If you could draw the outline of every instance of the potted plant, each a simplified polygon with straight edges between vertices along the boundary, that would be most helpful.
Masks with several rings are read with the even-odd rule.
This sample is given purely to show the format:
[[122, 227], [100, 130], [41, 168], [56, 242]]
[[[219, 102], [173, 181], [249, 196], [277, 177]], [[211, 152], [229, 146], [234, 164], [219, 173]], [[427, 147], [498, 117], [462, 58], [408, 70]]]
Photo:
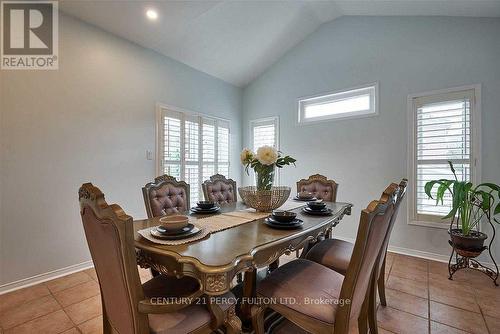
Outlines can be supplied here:
[[[425, 193], [429, 198], [433, 198], [431, 192], [434, 187], [437, 186], [436, 196], [435, 194], [436, 204], [442, 203], [446, 192], [450, 192], [452, 199], [452, 207], [449, 213], [441, 219], [452, 219], [449, 232], [451, 238], [452, 246], [459, 251], [463, 251], [479, 254], [486, 248], [483, 245], [488, 236], [484, 233], [478, 231], [478, 227], [484, 216], [490, 221], [498, 222], [494, 216], [500, 214], [500, 186], [493, 183], [482, 183], [476, 186], [472, 183], [467, 181], [460, 181], [457, 176], [452, 162], [448, 161], [449, 165], [454, 177], [452, 180], [446, 179], [433, 180], [425, 183]], [[452, 228], [453, 221], [456, 222], [457, 228]]]

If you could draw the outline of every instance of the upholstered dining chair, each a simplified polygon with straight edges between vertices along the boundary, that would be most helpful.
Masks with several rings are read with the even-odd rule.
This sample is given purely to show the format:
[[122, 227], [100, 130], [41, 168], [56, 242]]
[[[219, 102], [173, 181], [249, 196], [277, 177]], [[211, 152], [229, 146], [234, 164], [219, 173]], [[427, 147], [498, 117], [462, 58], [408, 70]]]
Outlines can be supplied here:
[[336, 202], [337, 191], [338, 185], [334, 180], [328, 180], [325, 176], [318, 174], [312, 175], [307, 179], [302, 179], [297, 182], [297, 193], [304, 192], [302, 191], [313, 193], [316, 198], [321, 199], [325, 201], [332, 202]]
[[[319, 263], [328, 267], [345, 276], [348, 269], [354, 249], [353, 243], [333, 238], [322, 241], [311, 248], [305, 256], [306, 259]], [[378, 268], [376, 268], [377, 275], [375, 276], [381, 305], [387, 306], [385, 291], [385, 273], [386, 255], [390, 237], [394, 224], [396, 220], [400, 205], [405, 196], [408, 179], [402, 179], [399, 186], [393, 183], [390, 187], [398, 187], [399, 189], [394, 207], [394, 211], [390, 219], [389, 226], [384, 242]], [[371, 322], [370, 325], [372, 332], [376, 333], [377, 329], [376, 322], [376, 291], [371, 292], [375, 299], [371, 301], [369, 312], [372, 317], [369, 318]]]
[[315, 262], [305, 259], [294, 260], [276, 269], [257, 285], [257, 297], [263, 304], [252, 306], [252, 320], [256, 334], [264, 334], [264, 313], [267, 308], [271, 308], [306, 331], [313, 333], [325, 333], [344, 334], [348, 333], [352, 322], [358, 320], [360, 333], [367, 333], [367, 325], [368, 291], [373, 280], [373, 272], [380, 260], [379, 254], [382, 249], [393, 211], [399, 187], [388, 187], [379, 201], [373, 201], [362, 211], [352, 258], [345, 276]]
[[[155, 277], [141, 285], [136, 260], [136, 252], [134, 246], [133, 218], [129, 216], [116, 204], [108, 205], [102, 192], [90, 183], [85, 183], [79, 190], [79, 199], [84, 230], [100, 286], [103, 314], [103, 329], [105, 334], [137, 334], [210, 333], [225, 324], [228, 333], [239, 333], [241, 323], [234, 315], [234, 307], [228, 304], [209, 303], [209, 307], [186, 302], [202, 295], [200, 285], [196, 279], [186, 276], [179, 278], [162, 275]], [[223, 297], [234, 297], [230, 292]]]
[[227, 179], [224, 175], [216, 174], [212, 176], [211, 175], [210, 180], [203, 181], [202, 187], [204, 195], [205, 200], [215, 202], [219, 204], [224, 204], [237, 202], [237, 188], [236, 181], [231, 179]]
[[142, 189], [146, 210], [148, 218], [156, 217], [179, 212], [187, 212], [190, 207], [190, 185], [183, 181], [179, 181], [174, 177], [167, 175], [162, 175], [155, 178], [154, 182], [147, 183]]

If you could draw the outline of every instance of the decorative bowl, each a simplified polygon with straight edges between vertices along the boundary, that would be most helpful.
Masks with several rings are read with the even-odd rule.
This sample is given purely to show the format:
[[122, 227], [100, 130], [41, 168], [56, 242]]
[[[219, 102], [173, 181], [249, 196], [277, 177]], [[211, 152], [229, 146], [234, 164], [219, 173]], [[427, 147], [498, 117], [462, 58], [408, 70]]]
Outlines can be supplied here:
[[198, 207], [202, 209], [210, 209], [214, 207], [215, 205], [215, 203], [211, 201], [198, 201], [197, 204]]
[[245, 187], [239, 187], [238, 191], [244, 203], [248, 206], [257, 210], [261, 212], [270, 212], [273, 210], [278, 208], [285, 203], [289, 196], [291, 191], [290, 187], [283, 186], [273, 187], [269, 190], [257, 190], [257, 187], [253, 186], [249, 186]]
[[277, 221], [280, 222], [287, 223], [285, 222], [290, 222], [294, 221], [297, 215], [296, 213], [289, 211], [273, 211], [272, 214], [272, 218]]
[[166, 216], [159, 219], [160, 222], [163, 227], [167, 230], [178, 230], [188, 225], [189, 219], [187, 216], [179, 215], [172, 215], [170, 216]]

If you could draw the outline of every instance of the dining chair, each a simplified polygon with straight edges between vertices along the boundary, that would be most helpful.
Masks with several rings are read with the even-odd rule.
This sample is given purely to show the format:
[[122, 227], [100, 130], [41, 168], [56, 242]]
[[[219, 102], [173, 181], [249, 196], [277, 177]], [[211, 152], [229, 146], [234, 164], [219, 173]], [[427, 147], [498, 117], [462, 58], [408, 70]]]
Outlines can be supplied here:
[[[79, 190], [79, 197], [81, 216], [86, 237], [99, 282], [102, 302], [103, 330], [105, 334], [124, 334], [209, 333], [224, 325], [229, 333], [239, 333], [241, 324], [234, 314], [234, 304], [209, 302], [208, 307], [194, 303], [198, 297], [203, 297], [199, 281], [194, 278], [186, 276], [179, 278], [171, 276], [161, 275], [141, 284], [137, 267], [134, 240], [133, 219], [125, 213], [121, 207], [115, 204], [108, 205], [102, 192], [90, 183], [84, 183]], [[225, 298], [235, 298], [231, 293], [226, 293]], [[227, 299], [216, 299], [217, 302], [228, 301]]]
[[224, 175], [216, 174], [212, 176], [211, 175], [210, 180], [203, 181], [202, 187], [205, 200], [215, 202], [219, 204], [225, 204], [237, 202], [237, 188], [236, 181], [231, 179], [227, 179]]
[[183, 181], [178, 181], [175, 177], [167, 175], [162, 175], [155, 178], [154, 182], [147, 183], [142, 189], [146, 210], [148, 218], [156, 217], [179, 212], [187, 212], [190, 207], [190, 185]]
[[336, 202], [336, 200], [338, 185], [335, 181], [326, 179], [328, 177], [318, 174], [312, 175], [307, 179], [302, 179], [297, 182], [297, 193], [304, 192], [302, 191], [313, 193], [316, 198], [319, 199], [330, 202]]
[[[334, 239], [327, 239], [318, 243], [309, 250], [305, 257], [307, 259], [326, 266], [343, 275], [347, 272], [354, 250], [354, 245], [350, 242], [333, 238]], [[389, 187], [399, 187], [398, 193], [394, 207], [394, 210], [389, 222], [389, 227], [383, 245], [381, 253], [381, 259], [376, 270], [377, 274], [375, 278], [381, 305], [387, 306], [385, 291], [385, 270], [387, 250], [392, 230], [397, 217], [400, 205], [405, 196], [408, 179], [402, 179], [398, 186], [394, 183]], [[376, 325], [376, 312], [371, 308], [376, 307], [376, 291], [373, 291], [374, 299], [370, 307], [371, 320], [371, 327]], [[376, 333], [377, 328], [370, 329]]]
[[325, 266], [306, 259], [300, 259], [294, 260], [276, 269], [257, 286], [257, 299], [261, 303], [252, 307], [252, 320], [256, 334], [264, 334], [264, 313], [269, 307], [304, 330], [313, 333], [325, 333], [344, 334], [348, 333], [352, 321], [358, 321], [360, 333], [367, 333], [368, 305], [368, 292], [373, 280], [373, 272], [378, 264], [379, 258], [389, 226], [389, 222], [393, 212], [398, 191], [398, 187], [388, 187], [379, 201], [373, 201], [362, 211], [352, 258], [345, 276]]

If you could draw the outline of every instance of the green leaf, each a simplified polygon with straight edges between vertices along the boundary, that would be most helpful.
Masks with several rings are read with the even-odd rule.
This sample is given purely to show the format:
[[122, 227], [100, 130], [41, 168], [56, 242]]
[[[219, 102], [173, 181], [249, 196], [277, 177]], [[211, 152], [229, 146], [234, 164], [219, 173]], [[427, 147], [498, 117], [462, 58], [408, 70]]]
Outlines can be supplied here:
[[500, 203], [498, 203], [494, 210], [494, 215], [496, 215], [500, 214]]

